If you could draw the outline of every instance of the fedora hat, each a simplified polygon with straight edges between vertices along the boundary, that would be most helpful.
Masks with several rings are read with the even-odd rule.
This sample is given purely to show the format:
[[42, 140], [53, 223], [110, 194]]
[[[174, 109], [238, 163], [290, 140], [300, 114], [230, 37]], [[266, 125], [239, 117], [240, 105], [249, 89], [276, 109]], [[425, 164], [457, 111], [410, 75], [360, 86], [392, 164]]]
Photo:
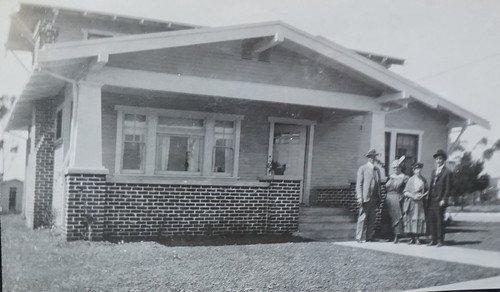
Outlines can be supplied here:
[[443, 157], [446, 161], [447, 157], [447, 155], [445, 151], [440, 149], [433, 155], [433, 158], [435, 158], [439, 156]]
[[377, 153], [375, 149], [372, 149], [368, 151], [365, 155], [367, 157], [374, 157], [379, 155], [381, 154]]

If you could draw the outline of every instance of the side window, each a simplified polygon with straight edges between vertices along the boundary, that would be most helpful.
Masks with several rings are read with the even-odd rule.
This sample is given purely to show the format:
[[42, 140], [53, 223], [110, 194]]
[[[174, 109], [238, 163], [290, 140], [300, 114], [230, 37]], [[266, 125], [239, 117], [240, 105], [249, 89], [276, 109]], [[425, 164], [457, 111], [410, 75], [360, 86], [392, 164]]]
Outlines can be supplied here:
[[122, 161], [122, 168], [124, 171], [143, 172], [145, 164], [145, 157], [146, 135], [147, 131], [146, 126], [146, 115], [130, 114], [124, 114], [123, 128]]
[[235, 131], [235, 123], [232, 121], [215, 121], [215, 141], [213, 149], [213, 162], [212, 171], [215, 173], [224, 173], [231, 174], [233, 171], [234, 153]]
[[62, 139], [62, 122], [63, 112], [62, 108], [61, 108], [56, 111], [55, 130], [55, 140], [56, 142]]

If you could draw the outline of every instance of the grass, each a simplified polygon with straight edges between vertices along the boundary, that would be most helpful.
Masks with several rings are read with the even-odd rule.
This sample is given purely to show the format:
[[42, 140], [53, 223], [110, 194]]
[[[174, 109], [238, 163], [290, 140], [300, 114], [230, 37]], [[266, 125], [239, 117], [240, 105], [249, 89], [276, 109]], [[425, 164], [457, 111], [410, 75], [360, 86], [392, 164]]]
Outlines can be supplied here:
[[391, 290], [396, 291], [433, 286], [499, 275], [499, 270], [436, 261], [339, 246], [326, 242], [299, 242], [289, 243], [224, 245], [204, 246], [167, 246], [152, 242], [141, 242], [118, 244], [103, 242], [65, 242], [45, 230], [30, 231], [25, 228], [20, 215], [4, 215], [2, 219], [2, 271], [4, 291], [326, 291]]
[[448, 226], [446, 228], [445, 242], [447, 245], [460, 247], [478, 249], [496, 251], [500, 252], [500, 224], [493, 222], [470, 222], [454, 221]]

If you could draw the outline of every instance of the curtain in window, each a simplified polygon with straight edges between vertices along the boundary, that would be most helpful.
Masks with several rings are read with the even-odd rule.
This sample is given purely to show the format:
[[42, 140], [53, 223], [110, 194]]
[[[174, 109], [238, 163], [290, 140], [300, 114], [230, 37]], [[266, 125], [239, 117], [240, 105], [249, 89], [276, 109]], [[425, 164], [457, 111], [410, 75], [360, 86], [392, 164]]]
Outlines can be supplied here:
[[146, 116], [142, 115], [125, 114], [123, 131], [124, 132], [122, 166], [124, 170], [144, 170], [145, 154], [146, 128]]

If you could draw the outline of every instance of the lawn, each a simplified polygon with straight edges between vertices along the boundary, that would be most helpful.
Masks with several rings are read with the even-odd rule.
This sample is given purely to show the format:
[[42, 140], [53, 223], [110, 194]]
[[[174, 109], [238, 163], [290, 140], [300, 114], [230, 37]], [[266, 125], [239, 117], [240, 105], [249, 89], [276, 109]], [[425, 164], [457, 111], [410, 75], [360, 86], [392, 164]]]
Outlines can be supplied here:
[[496, 251], [500, 252], [500, 224], [496, 222], [471, 222], [455, 221], [446, 227], [445, 243], [448, 245], [453, 246], [468, 248]]
[[4, 291], [318, 291], [399, 290], [419, 288], [499, 275], [500, 270], [490, 269], [389, 254], [366, 250], [339, 246], [326, 242], [307, 242], [214, 246], [167, 246], [152, 242], [142, 242], [118, 244], [103, 242], [66, 242], [44, 230], [31, 231], [26, 229], [19, 215], [3, 215], [2, 220], [2, 271]]

